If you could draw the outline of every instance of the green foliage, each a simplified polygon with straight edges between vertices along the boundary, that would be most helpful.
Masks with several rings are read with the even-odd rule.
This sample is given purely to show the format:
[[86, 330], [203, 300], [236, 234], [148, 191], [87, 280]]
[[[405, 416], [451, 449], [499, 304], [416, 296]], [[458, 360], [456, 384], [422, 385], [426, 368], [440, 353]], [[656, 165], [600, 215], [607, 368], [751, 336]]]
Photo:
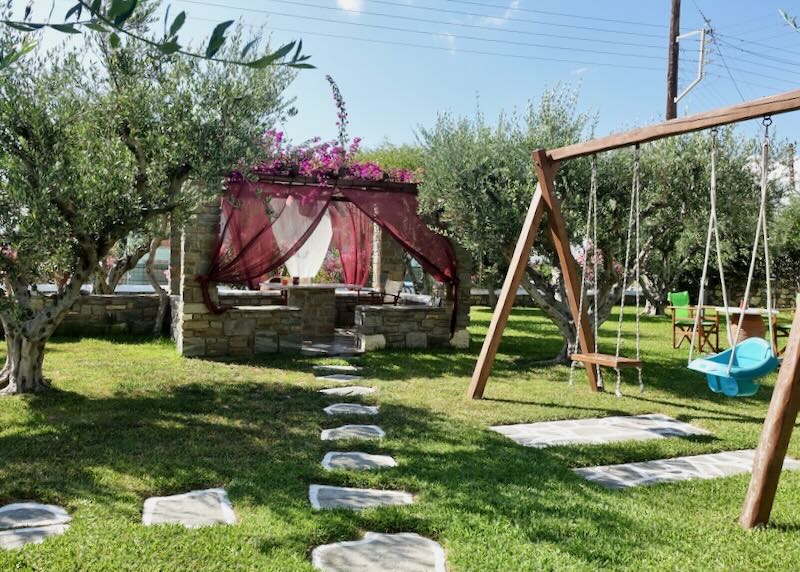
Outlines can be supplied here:
[[[225, 34], [234, 22], [230, 20], [220, 23], [214, 29], [202, 54], [187, 50], [179, 43], [178, 33], [186, 21], [186, 12], [180, 12], [168, 27], [170, 7], [165, 13], [163, 38], [154, 38], [137, 30], [137, 22], [151, 14], [159, 4], [161, 0], [78, 0], [66, 13], [62, 23], [44, 22], [34, 22], [30, 20], [30, 5], [26, 10], [23, 20], [12, 19], [8, 13], [11, 4], [10, 0], [0, 22], [7, 27], [22, 32], [31, 33], [49, 29], [68, 34], [81, 34], [84, 28], [100, 34], [106, 34], [112, 47], [118, 47], [121, 35], [135, 39], [156, 49], [163, 55], [178, 53], [188, 57], [260, 69], [273, 65], [281, 65], [298, 69], [314, 68], [307, 61], [311, 57], [302, 53], [302, 41], [287, 43], [273, 52], [265, 54], [253, 60], [246, 60], [254, 41], [237, 51], [228, 52], [225, 56], [220, 55], [220, 50], [230, 38]], [[0, 71], [10, 68], [13, 64], [30, 51], [25, 43], [10, 51], [0, 51]], [[89, 16], [82, 20], [84, 12]]]
[[360, 150], [356, 157], [356, 161], [363, 162], [372, 162], [376, 163], [385, 171], [389, 171], [397, 169], [403, 169], [411, 171], [419, 171], [424, 166], [424, 151], [422, 147], [415, 145], [406, 144], [400, 145], [394, 145], [388, 142], [386, 142], [374, 148]]
[[800, 195], [794, 194], [788, 199], [788, 204], [779, 210], [776, 219], [772, 237], [775, 247], [776, 254], [775, 265], [775, 272], [779, 280], [786, 285], [790, 285], [800, 291]]

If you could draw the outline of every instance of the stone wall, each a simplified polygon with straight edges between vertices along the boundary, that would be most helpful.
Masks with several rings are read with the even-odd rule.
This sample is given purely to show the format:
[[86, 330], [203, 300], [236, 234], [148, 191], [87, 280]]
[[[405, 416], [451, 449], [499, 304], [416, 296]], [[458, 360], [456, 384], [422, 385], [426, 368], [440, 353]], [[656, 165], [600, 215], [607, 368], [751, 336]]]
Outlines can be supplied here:
[[[777, 308], [794, 308], [796, 304], [796, 298], [798, 294], [796, 288], [782, 285], [779, 283], [772, 283], [773, 306]], [[751, 291], [749, 301], [749, 307], [766, 307], [766, 286], [762, 279], [751, 286]], [[745, 284], [735, 284], [732, 286], [727, 284], [729, 303], [732, 306], [738, 306], [744, 295]], [[707, 298], [707, 304], [714, 305], [722, 305], [723, 301], [722, 290], [720, 286], [714, 286]]]
[[283, 305], [284, 301], [279, 291], [270, 291], [264, 292], [249, 290], [243, 290], [239, 291], [231, 290], [226, 290], [218, 293], [219, 299], [223, 307], [242, 306], [260, 306]]
[[[84, 295], [78, 298], [56, 331], [56, 335], [77, 336], [103, 336], [111, 334], [127, 334], [144, 335], [152, 333], [158, 310], [159, 298], [156, 294], [117, 294], [113, 295]], [[44, 306], [45, 298], [33, 298], [33, 305], [36, 310]]]
[[422, 348], [447, 347], [451, 346], [450, 331], [450, 308], [447, 304], [441, 307], [410, 305], [361, 305], [355, 309], [355, 330], [358, 346], [363, 352], [386, 348]]
[[[302, 343], [302, 314], [298, 308], [280, 305], [247, 306], [243, 305], [236, 306], [222, 314], [213, 314], [203, 301], [202, 289], [195, 276], [206, 273], [210, 265], [210, 258], [219, 230], [219, 202], [215, 201], [198, 209], [184, 227], [181, 238], [180, 277], [180, 295], [174, 305], [176, 316], [172, 332], [179, 352], [185, 357], [213, 357], [250, 355], [255, 353], [299, 351]], [[220, 298], [215, 284], [211, 284], [209, 290], [212, 301], [219, 306]]]

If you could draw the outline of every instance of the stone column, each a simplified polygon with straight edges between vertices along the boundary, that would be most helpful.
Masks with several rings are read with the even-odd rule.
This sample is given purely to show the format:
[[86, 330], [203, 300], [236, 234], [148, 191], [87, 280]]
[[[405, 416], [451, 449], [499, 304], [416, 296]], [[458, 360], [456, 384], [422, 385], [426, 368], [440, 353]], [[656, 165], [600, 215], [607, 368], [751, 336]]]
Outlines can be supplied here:
[[179, 295], [180, 289], [181, 267], [181, 229], [178, 223], [171, 219], [175, 218], [171, 216], [170, 225], [170, 254], [169, 277], [169, 291], [170, 295], [175, 296]]
[[[451, 240], [456, 256], [458, 270], [459, 286], [456, 295], [458, 302], [455, 331], [450, 341], [450, 345], [454, 347], [464, 349], [469, 347], [470, 339], [469, 333], [467, 329], [470, 323], [471, 294], [472, 282], [472, 259], [469, 253], [460, 245]], [[452, 294], [448, 292], [448, 298]]]
[[[380, 267], [378, 277], [378, 282], [376, 287], [380, 289], [385, 289], [386, 281], [390, 280], [399, 282], [403, 282], [405, 277], [405, 260], [406, 254], [401, 245], [386, 232], [380, 232]], [[373, 282], [375, 281], [375, 277], [373, 277]]]
[[[181, 235], [180, 279], [179, 286], [178, 319], [179, 323], [175, 333], [177, 347], [180, 354], [187, 357], [227, 354], [226, 349], [219, 346], [227, 344], [224, 334], [222, 317], [211, 313], [203, 302], [202, 290], [196, 276], [207, 272], [211, 262], [212, 254], [219, 232], [220, 208], [219, 200], [217, 199], [198, 208], [184, 226]], [[218, 296], [215, 284], [210, 284], [211, 300], [218, 305]]]

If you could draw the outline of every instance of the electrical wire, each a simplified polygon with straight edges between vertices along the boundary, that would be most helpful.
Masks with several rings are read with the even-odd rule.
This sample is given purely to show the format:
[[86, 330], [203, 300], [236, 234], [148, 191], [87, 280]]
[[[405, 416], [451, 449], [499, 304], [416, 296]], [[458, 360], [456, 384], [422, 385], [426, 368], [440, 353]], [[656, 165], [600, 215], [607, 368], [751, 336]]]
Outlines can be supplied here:
[[310, 16], [301, 16], [258, 9], [221, 4], [199, 0], [177, 0], [184, 3], [236, 9], [245, 12], [261, 13], [315, 21], [382, 30], [440, 37], [448, 37], [458, 39], [491, 43], [567, 51], [603, 55], [662, 61], [662, 57], [658, 56], [634, 53], [606, 51], [589, 48], [582, 48], [553, 45], [492, 38], [485, 38], [477, 36], [469, 36], [399, 27], [329, 19]]

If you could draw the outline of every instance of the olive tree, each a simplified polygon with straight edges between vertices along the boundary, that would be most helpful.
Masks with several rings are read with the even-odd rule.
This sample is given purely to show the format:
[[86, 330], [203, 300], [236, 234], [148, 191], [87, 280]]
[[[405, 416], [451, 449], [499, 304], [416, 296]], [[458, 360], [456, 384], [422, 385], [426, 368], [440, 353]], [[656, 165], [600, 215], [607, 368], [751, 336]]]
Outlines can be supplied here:
[[[441, 115], [434, 127], [420, 129], [420, 140], [424, 147], [424, 181], [420, 188], [420, 204], [425, 211], [438, 214], [452, 236], [472, 254], [476, 267], [481, 269], [481, 280], [492, 294], [505, 275], [535, 188], [536, 175], [531, 156], [532, 150], [567, 145], [591, 136], [594, 125], [593, 116], [578, 111], [577, 92], [558, 86], [544, 93], [538, 104], [529, 106], [525, 113], [504, 114], [492, 125], [479, 113], [473, 118], [456, 118], [448, 114]], [[621, 283], [617, 261], [623, 242], [629, 185], [619, 184], [619, 177], [629, 175], [630, 159], [620, 153], [600, 157], [599, 216], [602, 220], [597, 247], [605, 253], [597, 282], [599, 315], [590, 317], [602, 323], [619, 297]], [[565, 361], [569, 344], [574, 340], [575, 328], [567, 301], [565, 286], [554, 250], [545, 232], [540, 232], [530, 256], [522, 286], [562, 334], [564, 344], [556, 359]], [[577, 249], [588, 247], [582, 243], [590, 181], [589, 160], [569, 161], [559, 170], [556, 185], [565, 218]]]
[[[0, 84], [0, 316], [7, 344], [5, 367], [0, 371], [0, 393], [36, 392], [48, 387], [42, 369], [46, 342], [72, 306], [99, 263], [119, 241], [133, 233], [143, 233], [167, 213], [191, 211], [192, 206], [221, 191], [222, 178], [238, 163], [251, 161], [257, 152], [259, 136], [289, 107], [282, 93], [293, 76], [284, 68], [269, 67], [254, 69], [163, 52], [134, 38], [115, 38], [98, 33], [72, 51], [64, 49], [28, 55], [16, 62], [17, 70]], [[222, 59], [241, 53], [241, 42], [237, 35], [217, 53]], [[35, 284], [55, 279], [58, 291], [52, 296], [39, 296]], [[0, 43], [15, 45], [21, 41], [8, 28], [0, 29]], [[253, 53], [269, 53], [268, 46], [253, 45]], [[150, 20], [139, 23], [139, 34], [145, 33]]]

